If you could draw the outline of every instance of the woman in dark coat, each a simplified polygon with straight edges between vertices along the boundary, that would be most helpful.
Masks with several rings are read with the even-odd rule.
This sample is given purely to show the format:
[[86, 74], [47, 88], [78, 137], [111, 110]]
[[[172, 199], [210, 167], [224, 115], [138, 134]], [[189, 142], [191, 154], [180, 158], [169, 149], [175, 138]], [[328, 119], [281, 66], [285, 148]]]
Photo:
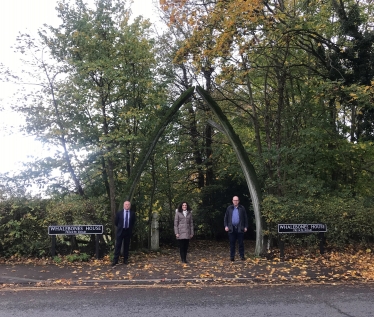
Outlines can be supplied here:
[[182, 263], [187, 263], [186, 259], [189, 243], [189, 239], [193, 238], [194, 230], [192, 212], [190, 207], [187, 202], [183, 202], [179, 204], [177, 211], [176, 209], [174, 224], [174, 230], [176, 237], [179, 241], [180, 250], [180, 254]]

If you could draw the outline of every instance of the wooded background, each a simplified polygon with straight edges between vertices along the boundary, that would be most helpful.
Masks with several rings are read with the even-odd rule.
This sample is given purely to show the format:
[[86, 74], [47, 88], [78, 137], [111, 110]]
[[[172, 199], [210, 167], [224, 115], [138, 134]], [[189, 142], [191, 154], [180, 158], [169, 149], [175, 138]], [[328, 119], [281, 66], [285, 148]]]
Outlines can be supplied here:
[[[326, 223], [328, 227], [327, 240], [329, 246], [336, 248], [351, 244], [366, 245], [374, 241], [373, 175], [374, 171], [374, 22], [373, 1], [308, 0], [278, 1], [238, 0], [160, 0], [158, 5], [161, 22], [157, 26], [140, 17], [130, 20], [131, 12], [124, 9], [124, 0], [97, 0], [92, 7], [80, 0], [68, 1], [62, 0], [55, 11], [61, 22], [59, 27], [44, 26], [36, 39], [22, 33], [18, 38], [16, 50], [22, 54], [26, 66], [21, 78], [8, 69], [2, 68], [2, 79], [21, 84], [26, 76], [33, 85], [31, 89], [22, 88], [14, 100], [13, 109], [27, 119], [22, 132], [34, 136], [52, 149], [51, 154], [27, 165], [17, 174], [0, 175], [0, 255], [47, 255], [51, 246], [46, 227], [53, 224], [104, 224], [105, 233], [101, 242], [109, 251], [112, 246], [114, 213], [123, 206], [124, 189], [148, 137], [163, 119], [171, 104], [188, 88], [199, 85], [205, 88], [219, 105], [240, 138], [256, 171], [262, 192], [261, 210], [264, 224], [264, 236], [275, 237], [277, 223]], [[225, 135], [207, 122], [216, 118], [198, 95], [193, 95], [167, 127], [141, 176], [133, 201], [138, 217], [134, 248], [148, 247], [151, 214], [156, 211], [160, 216], [161, 243], [173, 241], [173, 222], [175, 209], [181, 201], [188, 201], [193, 208], [196, 237], [208, 239], [224, 239], [223, 216], [234, 195], [238, 195], [250, 218], [250, 229], [247, 238], [254, 239], [255, 229], [250, 196], [239, 162]]]

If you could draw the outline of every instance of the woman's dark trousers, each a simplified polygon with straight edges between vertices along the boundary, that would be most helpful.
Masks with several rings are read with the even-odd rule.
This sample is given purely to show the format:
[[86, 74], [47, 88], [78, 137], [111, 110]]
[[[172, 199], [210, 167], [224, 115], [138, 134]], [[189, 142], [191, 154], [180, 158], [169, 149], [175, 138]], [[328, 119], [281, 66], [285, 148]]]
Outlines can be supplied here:
[[187, 262], [186, 258], [189, 244], [189, 239], [179, 239], [180, 248], [180, 252], [181, 260], [183, 263], [187, 263]]

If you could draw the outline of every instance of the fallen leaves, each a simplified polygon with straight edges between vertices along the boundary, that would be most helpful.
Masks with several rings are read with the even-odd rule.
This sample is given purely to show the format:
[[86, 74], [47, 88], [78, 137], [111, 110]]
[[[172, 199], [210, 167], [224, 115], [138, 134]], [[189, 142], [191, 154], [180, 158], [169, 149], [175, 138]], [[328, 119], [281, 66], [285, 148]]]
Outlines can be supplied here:
[[55, 280], [53, 283], [53, 284], [64, 285], [70, 285], [72, 284], [72, 280], [70, 279], [57, 279], [59, 280]]
[[[374, 281], [374, 255], [371, 249], [356, 250], [348, 249], [344, 252], [330, 252], [323, 255], [294, 248], [286, 251], [285, 261], [281, 262], [277, 250], [273, 251], [273, 257], [269, 260], [265, 258], [251, 256], [255, 245], [250, 241], [245, 241], [246, 261], [237, 261], [231, 262], [229, 258], [229, 241], [220, 242], [191, 240], [190, 251], [187, 257], [189, 264], [180, 263], [178, 248], [165, 249], [161, 252], [136, 252], [131, 254], [129, 265], [119, 265], [113, 270], [110, 265], [109, 255], [100, 260], [95, 259], [86, 263], [69, 263], [64, 261], [58, 264], [54, 263], [51, 259], [23, 259], [18, 258], [8, 259], [0, 259], [0, 263], [12, 264], [16, 272], [17, 264], [42, 265], [38, 271], [45, 275], [56, 270], [66, 272], [65, 278], [54, 279], [48, 282], [57, 285], [69, 285], [73, 284], [82, 285], [90, 281], [94, 286], [100, 281], [120, 281], [149, 280], [156, 284], [177, 281], [185, 285], [213, 283], [220, 284], [251, 283], [290, 283], [294, 282], [307, 283], [314, 281], [323, 283], [341, 281]], [[55, 276], [59, 277], [63, 273], [59, 273]]]

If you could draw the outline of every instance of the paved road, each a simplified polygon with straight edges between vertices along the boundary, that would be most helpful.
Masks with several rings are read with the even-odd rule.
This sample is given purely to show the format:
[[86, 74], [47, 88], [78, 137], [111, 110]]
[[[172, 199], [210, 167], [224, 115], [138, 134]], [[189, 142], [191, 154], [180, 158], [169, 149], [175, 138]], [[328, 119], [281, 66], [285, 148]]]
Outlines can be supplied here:
[[0, 317], [45, 317], [56, 316], [61, 317], [84, 316], [95, 317], [128, 316], [135, 317], [140, 316], [144, 317], [193, 316], [215, 317], [220, 316], [235, 316], [278, 317], [282, 316], [315, 317], [325, 316], [332, 317], [374, 317], [374, 284], [362, 285], [325, 285], [303, 286], [236, 286], [192, 288], [180, 287], [141, 288], [133, 287], [114, 288], [62, 289], [27, 290], [5, 291], [0, 290]]

